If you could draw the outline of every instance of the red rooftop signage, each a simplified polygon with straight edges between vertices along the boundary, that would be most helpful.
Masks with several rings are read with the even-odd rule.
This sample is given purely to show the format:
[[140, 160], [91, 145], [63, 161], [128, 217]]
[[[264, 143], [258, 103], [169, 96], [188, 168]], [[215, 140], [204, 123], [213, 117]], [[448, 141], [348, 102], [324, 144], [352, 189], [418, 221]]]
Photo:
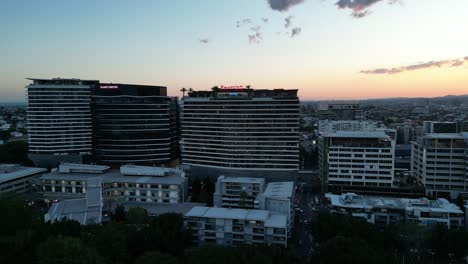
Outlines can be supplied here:
[[223, 89], [244, 89], [246, 88], [242, 85], [233, 86], [229, 86], [221, 85], [220, 88]]

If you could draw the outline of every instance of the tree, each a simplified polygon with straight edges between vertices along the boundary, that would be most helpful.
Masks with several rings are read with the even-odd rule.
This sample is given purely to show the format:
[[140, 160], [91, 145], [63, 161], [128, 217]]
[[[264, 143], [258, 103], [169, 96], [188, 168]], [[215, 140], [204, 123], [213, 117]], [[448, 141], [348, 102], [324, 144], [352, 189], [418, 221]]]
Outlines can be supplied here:
[[128, 210], [128, 214], [127, 219], [128, 223], [138, 225], [146, 224], [148, 219], [148, 215], [147, 211], [143, 208], [138, 206], [134, 207], [132, 207]]
[[149, 251], [151, 252], [147, 252], [141, 256], [136, 259], [135, 264], [175, 264], [179, 263], [178, 259], [172, 256], [164, 254], [159, 253], [161, 252], [153, 251]]
[[340, 264], [344, 263], [349, 264], [363, 264], [370, 263], [368, 264], [378, 263], [384, 260], [380, 259], [376, 251], [371, 247], [366, 242], [362, 240], [357, 238], [353, 238], [338, 236], [331, 239], [327, 240], [320, 248], [320, 253], [321, 263], [334, 264]]
[[113, 213], [111, 215], [111, 220], [118, 222], [122, 222], [126, 221], [127, 216], [125, 210], [124, 206], [120, 205], [118, 205], [115, 209]]
[[455, 202], [458, 207], [460, 207], [460, 209], [464, 211], [464, 207], [465, 205], [463, 197], [460, 193], [457, 197]]
[[85, 246], [82, 241], [77, 238], [66, 237], [57, 237], [53, 237], [40, 244], [37, 249], [37, 264], [64, 264], [68, 263], [77, 264], [94, 264], [99, 263], [97, 254], [93, 251]]
[[239, 197], [240, 198], [239, 202], [239, 206], [241, 207], [245, 207], [247, 204], [248, 195], [245, 191], [241, 191]]
[[183, 93], [183, 97], [185, 97], [185, 92], [186, 94], [187, 90], [186, 88], [182, 88], [180, 91]]
[[0, 147], [0, 163], [22, 163], [27, 162], [29, 161], [28, 154], [28, 145], [26, 142], [20, 141], [10, 141], [12, 142], [8, 142]]
[[106, 263], [125, 263], [128, 257], [127, 250], [127, 240], [126, 227], [120, 223], [111, 222], [111, 223], [105, 225], [99, 230], [95, 237], [95, 246], [100, 256], [102, 256]]

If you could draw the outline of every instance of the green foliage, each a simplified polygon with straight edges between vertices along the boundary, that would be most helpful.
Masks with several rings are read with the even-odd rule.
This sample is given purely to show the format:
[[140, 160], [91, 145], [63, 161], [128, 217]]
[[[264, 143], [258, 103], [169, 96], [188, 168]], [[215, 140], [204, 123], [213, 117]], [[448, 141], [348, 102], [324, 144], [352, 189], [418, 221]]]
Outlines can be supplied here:
[[90, 264], [101, 263], [97, 260], [99, 259], [95, 252], [85, 246], [81, 240], [76, 238], [68, 237], [52, 237], [47, 240], [39, 245], [37, 251], [37, 264], [63, 264], [67, 263], [74, 264]]
[[177, 258], [174, 257], [169, 255], [163, 254], [159, 252], [155, 251], [151, 251], [144, 254], [138, 258], [136, 259], [135, 264], [176, 264], [180, 263]]
[[10, 141], [12, 142], [8, 142], [5, 144], [0, 146], [0, 163], [30, 163], [28, 156], [28, 145], [26, 142], [20, 141]]
[[111, 215], [111, 219], [114, 221], [118, 222], [122, 222], [126, 221], [127, 217], [124, 206], [120, 205], [119, 205], [115, 208], [114, 212]]
[[148, 220], [148, 214], [146, 210], [144, 208], [140, 207], [136, 206], [138, 207], [131, 207], [128, 211], [127, 222], [131, 224], [138, 225], [146, 224]]

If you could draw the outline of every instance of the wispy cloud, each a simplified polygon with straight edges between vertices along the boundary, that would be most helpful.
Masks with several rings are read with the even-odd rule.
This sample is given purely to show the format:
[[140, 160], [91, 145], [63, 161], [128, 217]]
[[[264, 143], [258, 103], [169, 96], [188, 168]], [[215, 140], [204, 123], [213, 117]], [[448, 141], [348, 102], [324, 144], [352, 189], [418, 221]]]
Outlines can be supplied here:
[[256, 27], [251, 27], [250, 30], [254, 33], [248, 35], [248, 39], [250, 44], [259, 44], [262, 39], [263, 41], [262, 33], [260, 32], [261, 28], [260, 26], [254, 26]]
[[[379, 2], [386, 1], [384, 0], [337, 0], [339, 1], [335, 4], [341, 9], [349, 9], [353, 10], [351, 15], [355, 18], [361, 18], [366, 16], [370, 13], [368, 9], [371, 6]], [[395, 3], [399, 0], [386, 0], [391, 4]]]
[[206, 44], [210, 42], [211, 41], [207, 38], [203, 38], [199, 39], [199, 42], [203, 44]]
[[287, 30], [292, 24], [292, 22], [293, 16], [289, 16], [285, 18], [285, 25], [284, 25]]
[[303, 28], [298, 27], [294, 27], [291, 31], [291, 38], [297, 36], [295, 35], [299, 35], [301, 33], [302, 29]]
[[432, 61], [416, 64], [405, 66], [398, 67], [394, 68], [381, 68], [370, 70], [366, 70], [360, 71], [360, 73], [367, 74], [395, 74], [404, 72], [430, 68], [435, 67], [439, 67], [439, 68], [444, 66], [457, 67], [467, 64], [468, 66], [468, 57], [462, 59], [444, 60], [436, 61]]
[[251, 19], [247, 18], [248, 19], [244, 19], [242, 20], [236, 21], [236, 27], [239, 28], [244, 25], [246, 24], [250, 24], [252, 23]]
[[261, 18], [261, 19], [264, 23], [268, 23], [269, 21], [269, 19], [267, 18]]
[[280, 12], [287, 11], [293, 6], [304, 2], [304, 0], [267, 0], [270, 6], [273, 10], [280, 11]]

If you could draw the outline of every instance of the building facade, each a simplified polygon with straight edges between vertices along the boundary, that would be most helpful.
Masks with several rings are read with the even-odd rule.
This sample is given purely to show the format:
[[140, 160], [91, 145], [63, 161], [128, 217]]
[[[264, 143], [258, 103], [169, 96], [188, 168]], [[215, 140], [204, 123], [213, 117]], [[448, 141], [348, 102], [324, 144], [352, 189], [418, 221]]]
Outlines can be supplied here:
[[27, 167], [21, 166], [17, 164], [0, 164], [0, 193], [13, 193], [20, 194], [28, 192], [32, 189], [33, 180], [39, 177], [48, 170], [41, 168]]
[[364, 121], [354, 120], [319, 120], [319, 133], [333, 133], [339, 131], [369, 131], [374, 130], [378, 128], [377, 122], [368, 120]]
[[214, 87], [212, 91], [194, 91], [182, 99], [181, 129], [182, 139], [181, 143], [182, 155], [182, 164], [190, 168], [192, 174], [199, 174], [205, 176], [212, 176], [236, 174], [240, 171], [249, 172], [260, 177], [289, 176], [294, 174], [299, 168], [299, 101], [296, 90], [277, 89], [273, 90], [255, 90], [248, 88], [218, 88]]
[[368, 222], [373, 224], [384, 225], [403, 223], [414, 223], [423, 226], [429, 226], [439, 224], [446, 226], [449, 229], [463, 228], [464, 224], [464, 213], [459, 207], [454, 204], [449, 203], [446, 199], [440, 198], [436, 200], [429, 200], [425, 198], [415, 199], [362, 196], [352, 193], [348, 193], [337, 195], [328, 193], [325, 195], [329, 202], [331, 214], [341, 214], [363, 219]]
[[167, 87], [124, 84], [107, 84], [101, 83], [96, 87], [93, 98], [94, 142], [94, 159], [102, 163], [117, 166], [128, 164], [136, 164], [167, 165], [179, 158], [178, 109], [177, 98], [167, 96]]
[[323, 190], [339, 190], [344, 186], [352, 186], [365, 189], [366, 187], [377, 188], [381, 187], [385, 188], [393, 186], [394, 176], [394, 163], [395, 141], [383, 131], [357, 132], [350, 132], [340, 131], [335, 133], [323, 134], [319, 139], [319, 171], [323, 184]]
[[112, 170], [107, 166], [88, 165], [76, 164], [61, 164], [59, 169], [44, 175], [40, 178], [43, 192], [46, 197], [55, 198], [76, 198], [81, 197], [86, 193], [87, 189], [86, 183], [89, 178], [101, 178], [103, 186], [103, 196], [105, 200], [121, 202], [141, 202], [164, 203], [181, 203], [187, 200], [188, 192], [188, 181], [183, 170], [167, 168], [126, 165], [122, 166], [119, 170]]
[[272, 213], [268, 211], [262, 210], [234, 209], [210, 207], [194, 207], [184, 215], [184, 225], [191, 230], [192, 234], [193, 242], [200, 244], [210, 242], [228, 246], [233, 246], [245, 244], [263, 244], [287, 247], [288, 231], [286, 216]]
[[435, 133], [431, 134], [427, 134], [416, 141], [412, 143], [411, 173], [418, 179], [419, 183], [426, 187], [426, 192], [438, 196], [456, 198], [460, 193], [468, 198], [468, 133]]
[[213, 196], [213, 203], [215, 207], [234, 208], [238, 208], [253, 209], [257, 207], [255, 200], [259, 193], [263, 192], [265, 188], [265, 180], [262, 178], [234, 177], [230, 177], [220, 176], [217, 180], [215, 187], [215, 192]]
[[30, 159], [38, 166], [45, 167], [56, 167], [61, 161], [81, 162], [83, 155], [90, 155], [92, 150], [92, 129], [91, 98], [92, 90], [98, 81], [94, 80], [66, 79], [55, 78], [57, 79], [28, 79], [33, 82], [26, 87], [27, 93], [28, 106], [27, 110], [29, 154]]

